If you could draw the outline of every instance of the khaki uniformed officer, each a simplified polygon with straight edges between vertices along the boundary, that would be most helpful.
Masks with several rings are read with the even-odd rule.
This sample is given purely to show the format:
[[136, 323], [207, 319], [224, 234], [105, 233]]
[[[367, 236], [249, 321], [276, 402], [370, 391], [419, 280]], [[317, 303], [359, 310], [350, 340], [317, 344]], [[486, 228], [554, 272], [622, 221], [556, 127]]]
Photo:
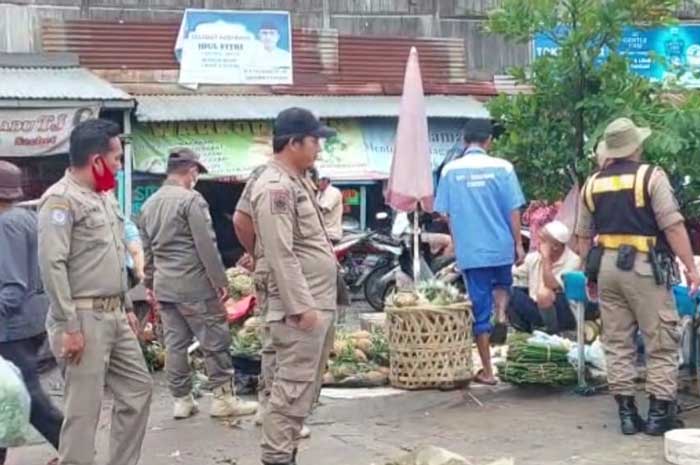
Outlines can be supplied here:
[[70, 137], [70, 168], [60, 181], [48, 189], [40, 201], [38, 225], [39, 256], [42, 279], [50, 299], [47, 328], [53, 353], [67, 362], [65, 377], [65, 418], [61, 431], [59, 455], [61, 465], [93, 465], [95, 455], [95, 438], [105, 384], [114, 395], [111, 431], [109, 465], [133, 465], [138, 462], [146, 429], [152, 392], [152, 379], [148, 373], [138, 341], [130, 326], [135, 327], [135, 316], [125, 313], [126, 278], [124, 232], [124, 220], [113, 193], [116, 172], [121, 166], [122, 149], [117, 124], [104, 120], [90, 120], [77, 125]]
[[[598, 243], [604, 250], [598, 276], [598, 283], [609, 386], [618, 404], [623, 434], [634, 434], [642, 430], [651, 435], [660, 435], [680, 424], [675, 419], [679, 340], [678, 317], [673, 298], [666, 283], [657, 284], [651, 261], [650, 248], [669, 257], [674, 252], [686, 266], [693, 293], [700, 282], [683, 219], [666, 175], [661, 169], [640, 162], [644, 141], [651, 133], [650, 129], [636, 127], [630, 119], [622, 118], [610, 123], [598, 148], [599, 159], [604, 159], [603, 169], [589, 178], [584, 186], [577, 230], [582, 250], [586, 254], [592, 237], [596, 234]], [[643, 336], [647, 360], [646, 390], [650, 396], [650, 407], [646, 424], [639, 415], [635, 402], [636, 348], [635, 337], [638, 327]]]
[[266, 316], [270, 349], [274, 353], [275, 361], [274, 373], [265, 382], [270, 384], [270, 397], [263, 415], [262, 459], [265, 464], [295, 464], [297, 444], [304, 419], [309, 413], [315, 398], [317, 379], [325, 340], [332, 322], [336, 304], [336, 261], [322, 224], [320, 213], [314, 199], [314, 194], [304, 180], [305, 170], [311, 168], [320, 149], [319, 138], [332, 136], [334, 131], [324, 126], [307, 110], [292, 108], [281, 112], [275, 122], [273, 132], [274, 158], [252, 186], [250, 201], [255, 232], [256, 279], [260, 284], [258, 294], [265, 295]]
[[[255, 231], [252, 219], [252, 214], [251, 198], [253, 186], [262, 173], [268, 168], [263, 164], [252, 171], [237, 204], [233, 219], [235, 232], [247, 255], [240, 263], [255, 263]], [[261, 371], [258, 389], [260, 406], [255, 421], [257, 425], [262, 425], [262, 415], [270, 395], [270, 384], [275, 368], [275, 354], [269, 336], [269, 329], [267, 325], [263, 325], [259, 330], [262, 343], [261, 358]], [[328, 331], [322, 354], [321, 364], [318, 372], [315, 401], [319, 399], [322, 386], [323, 375], [332, 350], [335, 334], [334, 328], [335, 316], [334, 312], [333, 321]], [[266, 316], [266, 291], [262, 282], [257, 278], [258, 309], [264, 320]], [[309, 189], [315, 193], [313, 177], [314, 167], [306, 172], [304, 181]], [[305, 423], [300, 432], [300, 438], [310, 438], [311, 431]]]
[[192, 394], [192, 376], [188, 358], [188, 349], [195, 336], [204, 352], [208, 378], [214, 394], [209, 415], [216, 417], [255, 414], [257, 403], [240, 401], [234, 394], [232, 361], [229, 352], [231, 338], [223, 302], [228, 298], [226, 273], [218, 251], [207, 202], [194, 188], [200, 174], [207, 172], [195, 153], [187, 149], [177, 149], [170, 154], [167, 167], [167, 178], [162, 187], [146, 201], [141, 211], [140, 222], [146, 259], [145, 287], [153, 292], [161, 307], [161, 316], [165, 330], [166, 370], [169, 388], [174, 398], [174, 418], [188, 418], [198, 410]]

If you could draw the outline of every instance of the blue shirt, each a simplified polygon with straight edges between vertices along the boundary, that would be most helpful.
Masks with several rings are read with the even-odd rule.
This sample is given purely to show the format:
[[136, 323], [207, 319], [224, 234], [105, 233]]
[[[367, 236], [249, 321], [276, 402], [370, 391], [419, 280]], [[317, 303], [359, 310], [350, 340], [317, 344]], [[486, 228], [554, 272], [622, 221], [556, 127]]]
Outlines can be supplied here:
[[511, 265], [515, 258], [515, 246], [512, 235], [511, 220], [511, 212], [524, 205], [525, 201], [517, 176], [511, 164], [505, 160], [489, 156], [483, 149], [471, 147], [466, 151], [465, 156], [449, 163], [443, 169], [436, 200], [436, 211], [450, 216], [450, 224], [456, 250], [457, 262], [461, 269], [468, 269]]
[[[133, 222], [130, 218], [126, 217], [125, 220], [125, 242], [127, 245], [136, 242], [140, 245], [141, 241], [140, 234], [137, 226]], [[133, 268], [134, 264], [130, 253], [127, 250], [126, 263], [128, 268]]]

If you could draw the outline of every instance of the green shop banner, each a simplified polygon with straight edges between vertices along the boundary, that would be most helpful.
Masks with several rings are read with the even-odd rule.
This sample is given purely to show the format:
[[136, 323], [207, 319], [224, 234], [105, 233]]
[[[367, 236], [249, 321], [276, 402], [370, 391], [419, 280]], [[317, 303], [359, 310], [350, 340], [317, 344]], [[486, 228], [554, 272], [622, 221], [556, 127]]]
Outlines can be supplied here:
[[[132, 132], [136, 171], [164, 174], [169, 151], [178, 147], [187, 147], [200, 154], [202, 161], [214, 177], [236, 177], [245, 178], [256, 167], [267, 162], [272, 157], [272, 123], [268, 121], [218, 121], [214, 122], [177, 122], [137, 124]], [[390, 168], [396, 130], [396, 119], [389, 118], [333, 119], [324, 122], [339, 131], [337, 136], [324, 141], [324, 146], [317, 165], [322, 174], [335, 178], [370, 179], [388, 176]], [[429, 123], [431, 155], [435, 168], [450, 151], [460, 150], [463, 119], [437, 119]]]

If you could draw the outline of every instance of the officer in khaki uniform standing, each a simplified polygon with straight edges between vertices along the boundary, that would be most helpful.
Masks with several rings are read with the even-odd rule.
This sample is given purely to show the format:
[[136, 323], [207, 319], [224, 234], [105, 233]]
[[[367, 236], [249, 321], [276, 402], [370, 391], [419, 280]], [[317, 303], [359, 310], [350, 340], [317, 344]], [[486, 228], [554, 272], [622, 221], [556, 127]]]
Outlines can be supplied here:
[[173, 151], [168, 158], [167, 178], [162, 187], [146, 201], [139, 216], [146, 261], [145, 287], [160, 305], [165, 334], [166, 356], [166, 371], [169, 387], [174, 399], [174, 418], [183, 419], [197, 412], [197, 407], [192, 394], [192, 380], [187, 350], [195, 336], [204, 352], [207, 372], [213, 393], [210, 415], [216, 417], [255, 414], [257, 403], [243, 401], [236, 397], [233, 388], [233, 369], [229, 351], [231, 339], [223, 302], [228, 298], [226, 273], [218, 251], [207, 202], [194, 188], [200, 174], [208, 172], [194, 152], [184, 148]]
[[130, 304], [126, 299], [127, 283], [125, 262], [124, 219], [113, 193], [116, 171], [121, 168], [122, 148], [117, 124], [104, 120], [90, 120], [77, 125], [70, 137], [70, 167], [62, 179], [46, 191], [39, 204], [38, 227], [39, 261], [42, 279], [50, 301], [47, 330], [54, 355], [66, 361], [65, 382], [65, 417], [61, 431], [59, 453], [61, 465], [94, 465], [96, 427], [100, 413], [104, 386], [108, 386], [114, 397], [111, 431], [109, 465], [134, 465], [138, 462], [148, 420], [152, 391], [152, 380], [147, 370], [136, 335], [137, 321], [134, 315], [124, 311]]
[[[239, 199], [233, 219], [235, 233], [246, 251], [246, 258], [240, 264], [247, 266], [255, 263], [255, 231], [252, 219], [251, 193], [254, 185], [261, 173], [266, 170], [266, 166], [262, 165], [253, 170]], [[258, 390], [260, 406], [254, 422], [258, 425], [262, 425], [263, 412], [270, 395], [270, 383], [265, 380], [272, 380], [275, 368], [275, 353], [269, 337], [269, 327], [265, 325], [258, 330], [262, 341], [261, 360], [261, 372]], [[320, 368], [318, 372], [315, 401], [318, 401], [322, 387], [323, 375], [331, 353], [335, 336], [334, 326], [335, 316], [334, 313], [332, 323], [327, 333], [322, 353]], [[264, 283], [258, 278], [256, 282], [258, 300], [257, 307], [262, 318], [266, 318], [266, 292]], [[315, 168], [308, 169], [304, 181], [310, 191], [316, 192], [313, 173]], [[300, 438], [308, 438], [312, 433], [305, 423], [300, 432]]]
[[332, 136], [336, 132], [324, 126], [307, 110], [292, 107], [280, 113], [274, 123], [273, 136], [274, 158], [252, 186], [250, 202], [255, 233], [256, 279], [264, 297], [270, 348], [275, 358], [274, 373], [265, 382], [270, 383], [268, 404], [263, 414], [262, 462], [267, 465], [287, 465], [295, 463], [297, 445], [305, 417], [309, 414], [315, 398], [318, 373], [322, 360], [322, 350], [336, 309], [336, 260], [324, 230], [320, 212], [314, 198], [314, 193], [304, 179], [304, 172], [312, 167], [320, 148], [319, 139]]
[[[634, 434], [641, 431], [656, 436], [683, 424], [675, 419], [679, 340], [678, 316], [671, 291], [673, 254], [679, 257], [686, 269], [692, 293], [696, 292], [700, 283], [684, 222], [667, 176], [660, 168], [641, 163], [644, 141], [652, 132], [646, 128], [638, 128], [626, 117], [610, 123], [598, 148], [598, 157], [605, 160], [602, 169], [589, 178], [583, 188], [577, 231], [581, 256], [588, 256], [587, 270], [592, 281], [597, 276], [609, 386], [618, 404], [623, 434]], [[650, 397], [650, 406], [646, 422], [639, 416], [635, 401], [636, 350], [635, 337], [638, 328], [642, 332], [647, 356], [646, 389]], [[591, 239], [597, 234], [598, 245], [588, 253]]]

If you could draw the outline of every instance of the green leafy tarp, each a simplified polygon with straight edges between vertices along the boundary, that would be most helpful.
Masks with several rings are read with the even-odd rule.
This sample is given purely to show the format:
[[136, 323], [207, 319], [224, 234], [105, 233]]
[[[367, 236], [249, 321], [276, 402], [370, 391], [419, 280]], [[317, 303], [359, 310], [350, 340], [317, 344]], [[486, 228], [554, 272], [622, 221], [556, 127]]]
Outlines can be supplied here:
[[4, 448], [20, 446], [25, 443], [31, 432], [29, 420], [30, 414], [30, 397], [22, 379], [19, 370], [10, 362], [0, 356], [0, 447]]

